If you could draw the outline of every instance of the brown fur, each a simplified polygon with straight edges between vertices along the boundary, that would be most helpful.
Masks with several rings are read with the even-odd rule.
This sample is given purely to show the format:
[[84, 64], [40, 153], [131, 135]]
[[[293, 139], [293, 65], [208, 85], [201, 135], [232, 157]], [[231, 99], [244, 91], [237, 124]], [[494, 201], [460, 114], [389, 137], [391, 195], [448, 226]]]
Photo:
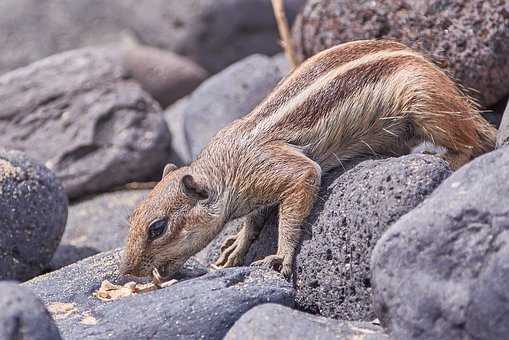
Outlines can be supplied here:
[[[131, 227], [124, 257], [124, 272], [139, 275], [149, 275], [154, 267], [171, 275], [191, 256], [207, 245], [231, 219], [245, 217], [244, 226], [238, 235], [226, 241], [216, 265], [220, 267], [239, 265], [253, 240], [258, 234], [268, 207], [277, 206], [279, 210], [279, 236], [277, 253], [255, 264], [279, 268], [285, 276], [290, 276], [301, 235], [301, 226], [314, 203], [322, 173], [339, 166], [345, 161], [369, 155], [402, 155], [424, 140], [447, 148], [445, 157], [453, 168], [457, 168], [472, 158], [494, 148], [495, 130], [481, 117], [473, 104], [445, 73], [424, 57], [401, 44], [389, 41], [358, 41], [340, 45], [322, 52], [306, 61], [283, 80], [265, 100], [248, 115], [220, 131], [189, 166], [168, 172], [143, 203], [135, 209], [130, 219]], [[169, 228], [161, 237], [152, 241], [147, 239], [147, 228], [157, 218], [166, 218]]]

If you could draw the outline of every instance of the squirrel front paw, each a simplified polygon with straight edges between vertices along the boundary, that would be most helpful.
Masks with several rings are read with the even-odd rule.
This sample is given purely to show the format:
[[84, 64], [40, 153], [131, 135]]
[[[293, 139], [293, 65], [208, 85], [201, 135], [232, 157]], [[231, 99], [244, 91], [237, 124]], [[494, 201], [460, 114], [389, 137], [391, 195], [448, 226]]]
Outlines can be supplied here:
[[293, 269], [293, 263], [292, 259], [288, 256], [274, 255], [269, 255], [263, 259], [252, 263], [251, 266], [258, 267], [269, 268], [280, 272], [284, 278], [288, 280], [292, 277]]
[[224, 268], [228, 267], [239, 266], [243, 264], [245, 256], [249, 248], [249, 244], [242, 235], [244, 234], [240, 232], [236, 235], [230, 237], [224, 241], [220, 249], [220, 255], [216, 262], [212, 265], [217, 268]]

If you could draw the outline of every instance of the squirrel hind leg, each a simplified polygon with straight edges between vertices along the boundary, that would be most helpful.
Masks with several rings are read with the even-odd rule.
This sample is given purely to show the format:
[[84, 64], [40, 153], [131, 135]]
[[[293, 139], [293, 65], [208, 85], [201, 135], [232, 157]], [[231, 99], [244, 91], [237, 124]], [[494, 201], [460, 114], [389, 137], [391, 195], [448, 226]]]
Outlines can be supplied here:
[[468, 150], [457, 151], [435, 143], [429, 140], [425, 140], [416, 145], [411, 147], [411, 153], [418, 154], [423, 154], [434, 155], [442, 159], [447, 162], [452, 170], [456, 170], [466, 163], [470, 161], [473, 156], [473, 152]]
[[441, 131], [435, 131], [428, 129], [429, 130], [424, 130], [425, 132], [421, 134], [423, 143], [428, 145], [425, 149], [429, 149], [429, 145], [433, 146], [434, 152], [424, 152], [434, 154], [447, 162], [452, 170], [457, 170], [463, 165], [467, 163], [474, 157], [473, 148], [462, 144], [463, 148], [458, 146], [450, 135], [446, 135]]
[[452, 170], [454, 170], [454, 171], [458, 169], [462, 166], [470, 161], [472, 157], [472, 153], [470, 152], [466, 152], [462, 151], [462, 152], [455, 151], [448, 149], [445, 153], [439, 156], [447, 162]]
[[[478, 147], [479, 142], [477, 130], [479, 126], [473, 119], [465, 119], [450, 114], [442, 113], [429, 117], [429, 114], [422, 114], [414, 119], [413, 124], [416, 137], [420, 138], [423, 142], [431, 144], [444, 150], [439, 156], [446, 161], [453, 170], [456, 170], [468, 162], [475, 157], [475, 151]], [[446, 111], [455, 111], [451, 109]], [[475, 118], [475, 114], [471, 115]]]

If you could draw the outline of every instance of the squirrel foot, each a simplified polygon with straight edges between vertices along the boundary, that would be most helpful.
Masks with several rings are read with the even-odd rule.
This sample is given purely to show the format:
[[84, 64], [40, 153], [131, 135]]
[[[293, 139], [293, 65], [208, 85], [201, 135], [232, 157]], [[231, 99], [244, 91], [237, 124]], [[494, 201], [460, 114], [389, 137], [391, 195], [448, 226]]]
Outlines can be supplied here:
[[263, 259], [252, 263], [251, 266], [258, 267], [269, 268], [280, 272], [285, 279], [290, 279], [292, 275], [293, 270], [292, 269], [292, 260], [289, 256], [273, 255], [269, 255]]
[[225, 240], [220, 248], [220, 256], [214, 264], [215, 267], [222, 268], [238, 266], [243, 264], [245, 255], [249, 247], [249, 242], [246, 242], [245, 237], [243, 233], [239, 232], [236, 236], [232, 236]]

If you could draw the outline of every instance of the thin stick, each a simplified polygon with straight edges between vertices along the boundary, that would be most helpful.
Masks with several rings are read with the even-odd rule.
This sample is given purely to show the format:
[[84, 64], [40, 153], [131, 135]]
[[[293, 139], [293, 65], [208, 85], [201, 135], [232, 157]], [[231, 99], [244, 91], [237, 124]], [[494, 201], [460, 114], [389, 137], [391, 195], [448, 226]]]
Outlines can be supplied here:
[[295, 68], [300, 64], [299, 59], [297, 56], [288, 23], [285, 13], [284, 6], [284, 0], [272, 0], [272, 4], [280, 36], [282, 40], [282, 44], [287, 58], [291, 65]]
[[150, 190], [154, 188], [159, 182], [130, 182], [120, 186], [112, 188], [109, 192], [114, 192], [126, 190]]

